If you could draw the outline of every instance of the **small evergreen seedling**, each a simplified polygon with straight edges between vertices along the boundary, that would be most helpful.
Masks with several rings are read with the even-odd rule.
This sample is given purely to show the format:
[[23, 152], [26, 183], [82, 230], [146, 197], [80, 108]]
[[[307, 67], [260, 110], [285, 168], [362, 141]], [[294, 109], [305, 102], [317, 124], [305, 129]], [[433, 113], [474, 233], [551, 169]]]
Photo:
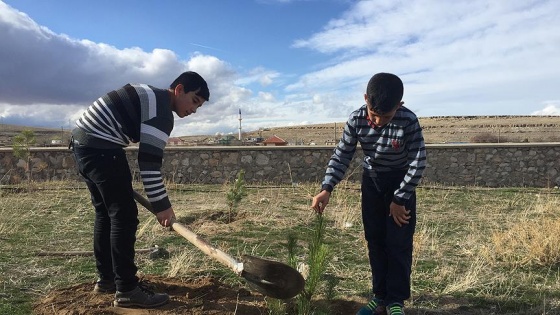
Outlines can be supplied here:
[[237, 209], [240, 202], [247, 194], [245, 185], [244, 176], [245, 172], [242, 168], [238, 173], [237, 177], [233, 184], [230, 188], [227, 194], [227, 200], [229, 212], [228, 217], [228, 222], [232, 222], [237, 215]]
[[309, 244], [309, 253], [308, 260], [309, 272], [303, 292], [298, 297], [297, 307], [298, 309], [298, 314], [310, 314], [312, 310], [312, 306], [311, 302], [312, 298], [316, 293], [326, 271], [328, 254], [328, 248], [324, 243], [325, 228], [326, 228], [325, 220], [322, 214], [317, 214], [314, 225], [312, 237]]
[[35, 135], [33, 131], [28, 129], [24, 130], [13, 138], [13, 152], [14, 156], [25, 161], [26, 163], [26, 174], [29, 185], [31, 182], [31, 170], [32, 172], [31, 163], [31, 154], [30, 147], [36, 143]]
[[289, 234], [287, 244], [289, 265], [295, 268], [302, 267], [300, 271], [302, 274], [306, 274], [306, 281], [304, 289], [293, 301], [284, 301], [274, 300], [268, 303], [271, 309], [271, 315], [282, 314], [295, 314], [299, 315], [318, 314], [328, 314], [328, 311], [314, 308], [312, 304], [312, 299], [316, 294], [322, 283], [326, 280], [327, 297], [331, 298], [334, 294], [334, 287], [337, 283], [331, 279], [328, 279], [324, 276], [326, 271], [329, 254], [329, 249], [324, 243], [326, 224], [324, 217], [320, 214], [317, 214], [312, 230], [312, 236], [308, 244], [309, 251], [306, 261], [298, 266], [296, 252], [297, 248], [297, 237], [293, 234]]

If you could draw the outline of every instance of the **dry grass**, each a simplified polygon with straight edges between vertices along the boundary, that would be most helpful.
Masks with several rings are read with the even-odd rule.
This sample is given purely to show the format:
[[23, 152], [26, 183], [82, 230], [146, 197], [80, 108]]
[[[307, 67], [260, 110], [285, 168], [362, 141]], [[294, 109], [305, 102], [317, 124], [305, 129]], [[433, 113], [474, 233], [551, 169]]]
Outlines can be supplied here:
[[486, 249], [488, 260], [492, 263], [496, 264], [501, 262], [509, 265], [513, 268], [522, 267], [549, 266], [554, 264], [560, 262], [560, 213], [558, 210], [560, 203], [559, 199], [557, 195], [541, 194], [536, 194], [534, 203], [522, 213], [516, 221], [507, 223], [502, 230], [495, 231], [492, 235], [490, 244]]
[[[412, 314], [463, 314], [557, 314], [560, 310], [560, 269], [558, 249], [560, 230], [557, 210], [560, 205], [560, 198], [556, 190], [532, 189], [494, 189], [442, 187], [419, 187], [418, 192], [418, 222], [415, 240], [412, 297], [408, 304]], [[38, 184], [30, 192], [1, 188], [0, 193], [0, 244], [0, 286], [4, 291], [0, 296], [0, 313], [26, 314], [30, 302], [52, 289], [95, 280], [95, 269], [92, 257], [42, 257], [35, 255], [39, 251], [90, 250], [93, 217], [88, 194], [81, 183], [66, 182]], [[306, 246], [314, 216], [310, 208], [311, 197], [318, 191], [319, 183], [290, 186], [248, 186], [248, 196], [239, 204], [239, 215], [234, 222], [228, 224], [220, 213], [227, 213], [227, 185], [175, 185], [170, 183], [168, 187], [179, 221], [220, 249], [235, 257], [247, 254], [287, 261], [287, 236], [292, 232], [301, 240], [296, 253], [301, 262], [309, 252]], [[334, 192], [325, 214], [327, 221], [326, 241], [332, 256], [327, 268], [329, 274], [339, 279], [333, 293], [336, 299], [366, 301], [370, 290], [370, 276], [360, 212], [360, 192], [358, 184], [342, 182]], [[157, 274], [172, 277], [193, 277], [212, 275], [232, 284], [243, 285], [231, 271], [210, 259], [173, 232], [160, 227], [147, 211], [140, 210], [140, 224], [137, 237], [137, 249], [157, 245], [171, 252], [171, 258], [153, 260], [146, 254], [136, 255], [141, 274]], [[327, 298], [324, 291], [318, 298]]]

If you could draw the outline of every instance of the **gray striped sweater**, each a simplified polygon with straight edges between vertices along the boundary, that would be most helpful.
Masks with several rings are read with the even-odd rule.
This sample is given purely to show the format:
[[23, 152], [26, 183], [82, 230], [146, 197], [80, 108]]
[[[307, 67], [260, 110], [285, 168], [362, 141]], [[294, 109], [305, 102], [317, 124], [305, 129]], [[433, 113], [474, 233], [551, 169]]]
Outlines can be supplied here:
[[363, 166], [364, 171], [372, 174], [397, 170], [403, 171], [408, 170], [400, 186], [394, 193], [393, 201], [402, 206], [410, 197], [419, 183], [426, 166], [426, 157], [425, 146], [421, 128], [415, 114], [404, 106], [400, 107], [391, 121], [384, 126], [373, 128], [368, 122], [366, 104], [352, 112], [345, 126], [342, 137], [329, 161], [322, 186], [323, 190], [332, 191], [336, 185], [343, 179], [353, 157], [358, 143], [359, 143], [364, 153]]
[[89, 147], [104, 149], [126, 147], [131, 143], [139, 143], [138, 162], [141, 177], [146, 194], [156, 213], [168, 209], [171, 205], [163, 181], [161, 170], [164, 149], [174, 125], [174, 118], [171, 106], [171, 100], [168, 90], [155, 88], [148, 85], [139, 84], [135, 85], [127, 84], [122, 88], [112, 91], [96, 100], [83, 114], [76, 122], [77, 128], [73, 132], [74, 138], [82, 145]]

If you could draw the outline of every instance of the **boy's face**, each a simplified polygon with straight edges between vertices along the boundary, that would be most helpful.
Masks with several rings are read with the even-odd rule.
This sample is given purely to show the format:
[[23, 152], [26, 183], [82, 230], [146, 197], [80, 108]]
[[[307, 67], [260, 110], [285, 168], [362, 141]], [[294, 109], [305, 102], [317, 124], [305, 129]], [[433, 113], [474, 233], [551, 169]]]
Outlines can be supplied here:
[[374, 125], [376, 127], [380, 127], [385, 125], [391, 121], [396, 113], [396, 112], [404, 103], [402, 101], [395, 105], [395, 107], [392, 111], [382, 114], [376, 113], [376, 112], [372, 110], [372, 106], [369, 101], [367, 94], [364, 94], [364, 98], [366, 102], [367, 106], [367, 110], [369, 118]]
[[187, 93], [184, 93], [183, 86], [180, 84], [175, 87], [174, 93], [175, 99], [173, 103], [173, 111], [181, 118], [185, 117], [192, 114], [196, 113], [197, 109], [205, 102], [205, 99], [195, 94], [199, 91], [191, 91]]

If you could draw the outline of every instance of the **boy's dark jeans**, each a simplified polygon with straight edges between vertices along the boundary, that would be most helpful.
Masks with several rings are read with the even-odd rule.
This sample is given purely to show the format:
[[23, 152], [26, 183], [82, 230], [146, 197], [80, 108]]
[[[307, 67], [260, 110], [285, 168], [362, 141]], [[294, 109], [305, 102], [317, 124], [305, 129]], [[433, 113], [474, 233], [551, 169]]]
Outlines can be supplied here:
[[405, 171], [371, 173], [365, 171], [362, 177], [362, 217], [364, 226], [365, 236], [368, 246], [369, 257], [372, 273], [373, 292], [377, 298], [383, 299], [387, 305], [394, 303], [403, 304], [410, 296], [410, 280], [412, 261], [413, 238], [416, 222], [416, 194], [412, 195], [405, 206], [406, 210], [411, 210], [409, 223], [399, 227], [389, 215], [389, 207], [392, 201], [394, 191], [398, 189], [405, 176]]
[[118, 291], [130, 291], [137, 286], [138, 280], [136, 276], [137, 268], [134, 262], [136, 234], [138, 223], [138, 208], [132, 197], [132, 177], [124, 149], [100, 149], [84, 147], [74, 144], [73, 150], [80, 175], [84, 178], [91, 195], [92, 203], [95, 209], [94, 240], [94, 253], [99, 277], [104, 280], [114, 280]]

